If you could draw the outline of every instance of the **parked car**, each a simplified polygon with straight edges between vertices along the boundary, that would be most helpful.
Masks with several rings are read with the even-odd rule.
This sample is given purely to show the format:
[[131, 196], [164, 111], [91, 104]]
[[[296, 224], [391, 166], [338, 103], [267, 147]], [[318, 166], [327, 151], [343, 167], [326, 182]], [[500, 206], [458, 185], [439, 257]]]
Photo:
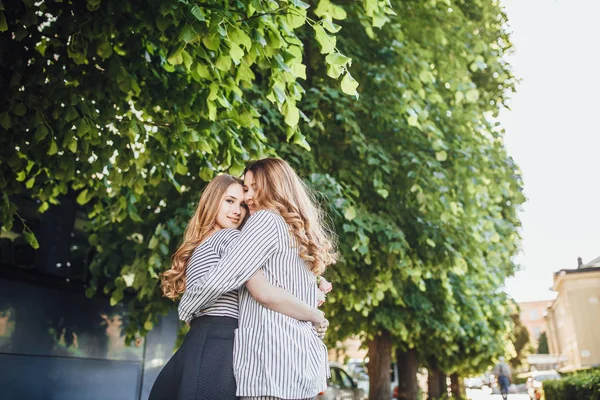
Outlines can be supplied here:
[[465, 379], [465, 384], [467, 388], [474, 389], [480, 389], [485, 385], [486, 385], [484, 378], [484, 376], [476, 376], [474, 377], [470, 377]]
[[[357, 383], [359, 388], [363, 389], [366, 398], [368, 398], [369, 392], [369, 378], [365, 360], [357, 359], [351, 359], [346, 366], [347, 370]], [[396, 399], [398, 396], [398, 389], [399, 383], [398, 372], [396, 363], [392, 363], [390, 367], [390, 399]]]
[[365, 399], [364, 391], [359, 387], [352, 377], [339, 365], [335, 363], [330, 363], [330, 377], [327, 382], [327, 389], [317, 397], [320, 400], [361, 400]]
[[527, 380], [527, 391], [529, 396], [531, 400], [540, 400], [542, 396], [542, 392], [543, 382], [549, 380], [555, 380], [561, 378], [560, 374], [554, 370], [547, 370], [545, 371], [535, 371], [531, 372], [530, 376]]

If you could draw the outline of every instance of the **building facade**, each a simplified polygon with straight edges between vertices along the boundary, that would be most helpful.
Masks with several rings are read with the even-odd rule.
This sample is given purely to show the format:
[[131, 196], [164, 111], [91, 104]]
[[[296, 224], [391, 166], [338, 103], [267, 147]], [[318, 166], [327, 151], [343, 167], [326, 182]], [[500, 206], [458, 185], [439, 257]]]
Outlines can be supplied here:
[[544, 300], [542, 301], [535, 301], [518, 303], [520, 310], [520, 318], [522, 323], [527, 329], [529, 333], [530, 341], [534, 348], [537, 349], [539, 337], [542, 333], [547, 331], [547, 326], [545, 317], [548, 307], [552, 305], [552, 300]]
[[76, 222], [76, 201], [66, 196], [59, 206], [53, 206], [40, 217], [36, 212], [38, 205], [26, 199], [17, 199], [23, 216], [39, 241], [40, 249], [34, 250], [21, 235], [23, 227], [18, 225], [13, 231], [0, 230], [0, 399], [5, 400], [38, 399], [146, 400], [160, 370], [173, 354], [180, 324], [176, 311], [163, 317], [145, 338], [140, 337], [130, 343], [125, 344], [125, 329], [130, 314], [126, 304], [111, 305], [109, 297], [100, 293], [91, 299], [86, 297], [85, 291], [90, 279], [87, 263], [90, 257], [90, 247], [87, 239]]
[[578, 268], [560, 270], [554, 274], [553, 290], [557, 292], [557, 297], [548, 310], [546, 320], [548, 327], [548, 341], [550, 353], [562, 356], [562, 360], [559, 367], [568, 370], [584, 367], [600, 365], [600, 256], [594, 260], [584, 265], [579, 258]]

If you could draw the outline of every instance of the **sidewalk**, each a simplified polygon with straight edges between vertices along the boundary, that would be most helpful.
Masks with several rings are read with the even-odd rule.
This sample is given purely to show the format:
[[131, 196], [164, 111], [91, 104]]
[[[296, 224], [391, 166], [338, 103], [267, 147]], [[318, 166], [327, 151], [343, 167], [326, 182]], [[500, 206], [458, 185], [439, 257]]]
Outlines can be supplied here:
[[[501, 400], [502, 396], [499, 394], [488, 394], [487, 392], [477, 389], [467, 389], [467, 399], [474, 400]], [[529, 396], [526, 394], [508, 394], [508, 400], [530, 400]]]

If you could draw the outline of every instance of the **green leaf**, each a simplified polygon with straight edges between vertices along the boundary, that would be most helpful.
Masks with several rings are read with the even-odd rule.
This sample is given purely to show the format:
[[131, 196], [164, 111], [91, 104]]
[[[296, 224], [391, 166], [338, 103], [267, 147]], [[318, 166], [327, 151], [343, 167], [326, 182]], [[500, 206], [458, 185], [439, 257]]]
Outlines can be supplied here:
[[229, 56], [221, 55], [217, 60], [215, 64], [216, 68], [222, 71], [226, 72], [230, 70], [232, 66], [232, 58]]
[[233, 31], [229, 33], [229, 36], [232, 41], [233, 42], [245, 48], [249, 51], [251, 49], [252, 45], [252, 41], [250, 37], [243, 30], [239, 29], [234, 29]]
[[233, 42], [232, 42], [230, 46], [230, 53], [229, 53], [231, 58], [234, 62], [235, 64], [239, 64], [244, 55], [244, 52], [239, 45]]
[[215, 51], [219, 50], [220, 41], [219, 37], [215, 35], [210, 35], [212, 36], [207, 36], [203, 37], [202, 42], [207, 49]]
[[349, 95], [353, 95], [358, 97], [357, 86], [358, 88], [358, 82], [353, 78], [349, 72], [347, 72], [343, 78], [341, 84], [341, 88], [343, 92]]
[[172, 65], [178, 65], [183, 63], [183, 56], [182, 51], [183, 53], [183, 48], [178, 48], [168, 57], [167, 61]]
[[158, 246], [159, 242], [157, 237], [155, 236], [154, 236], [150, 239], [149, 243], [148, 248], [149, 249], [153, 250], [154, 249]]
[[27, 189], [31, 189], [34, 185], [35, 183], [35, 177], [31, 177], [25, 184], [25, 185]]
[[10, 115], [9, 116], [8, 112], [4, 112], [0, 114], [0, 126], [1, 126], [6, 130], [10, 129], [12, 126]]
[[326, 62], [332, 65], [340, 66], [344, 66], [350, 63], [351, 63], [351, 58], [345, 56], [339, 53], [331, 53], [333, 54], [328, 54], [326, 57]]
[[176, 172], [181, 175], [186, 175], [188, 171], [188, 169], [185, 165], [178, 163], [176, 167]]
[[179, 40], [180, 40], [186, 43], [190, 43], [194, 41], [198, 38], [198, 35], [194, 28], [190, 25], [189, 24], [185, 24], [181, 29], [180, 33], [179, 34]]
[[14, 108], [13, 111], [14, 114], [18, 116], [23, 116], [26, 114], [27, 110], [26, 106], [25, 105], [21, 103], [17, 103]]
[[300, 116], [298, 108], [293, 104], [292, 104], [288, 101], [286, 101], [282, 107], [282, 111], [284, 115], [286, 124], [291, 127], [294, 127], [298, 125], [299, 120], [299, 116]]
[[327, 67], [327, 76], [332, 77], [330, 78], [336, 79], [340, 77], [344, 71], [344, 68], [340, 67], [341, 66], [329, 64]]
[[214, 121], [216, 121], [217, 115], [217, 111], [216, 104], [213, 102], [215, 101], [207, 100], [207, 106], [209, 115], [208, 116], [209, 120]]
[[58, 153], [58, 150], [56, 142], [53, 139], [50, 144], [49, 150], [48, 150], [47, 154], [51, 156], [52, 155], [54, 155]]
[[96, 293], [96, 288], [94, 287], [88, 287], [85, 291], [85, 296], [88, 298], [92, 298]]
[[35, 249], [37, 249], [39, 248], [39, 244], [35, 236], [32, 232], [28, 231], [23, 231], [23, 235], [26, 241], [29, 245]]
[[147, 331], [151, 331], [153, 328], [153, 323], [149, 320], [144, 323], [144, 329]]
[[351, 221], [357, 216], [355, 208], [352, 206], [350, 206], [345, 209], [344, 214], [345, 219]]
[[187, 51], [183, 50], [181, 54], [182, 54], [182, 57], [183, 63], [187, 71], [188, 70], [189, 71], [193, 62], [193, 60], [189, 53]]
[[381, 188], [377, 189], [376, 188], [376, 192], [383, 198], [386, 199], [389, 195], [389, 191], [385, 189]]
[[4, 12], [1, 12], [0, 10], [0, 32], [4, 32], [8, 30], [8, 27], [6, 19]]
[[81, 118], [78, 123], [76, 128], [76, 132], [79, 137], [83, 136], [89, 132], [90, 131], [90, 127], [85, 118]]
[[294, 63], [290, 68], [290, 72], [295, 76], [298, 78], [303, 79], [307, 79], [306, 74], [306, 65], [298, 63]]
[[111, 43], [107, 41], [102, 43], [97, 47], [96, 51], [99, 56], [104, 59], [106, 59], [110, 57], [113, 53], [113, 47]]
[[208, 182], [213, 178], [214, 172], [212, 169], [208, 168], [201, 168], [199, 172], [199, 175], [202, 180], [206, 182]]
[[416, 115], [409, 115], [411, 116], [407, 117], [407, 123], [411, 126], [417, 127], [421, 125], [419, 124], [418, 120], [418, 116]]
[[89, 197], [88, 196], [88, 189], [83, 189], [79, 194], [76, 199], [77, 203], [81, 205], [86, 205], [84, 204], [88, 203], [91, 198]]
[[335, 49], [337, 41], [336, 37], [328, 35], [325, 31], [322, 26], [318, 25], [314, 25], [315, 37], [321, 48], [321, 54], [326, 54], [333, 53]]
[[307, 9], [311, 6], [310, 5], [306, 3], [301, 0], [291, 0], [292, 4], [300, 8]]
[[71, 152], [75, 154], [76, 152], [77, 154], [77, 149], [78, 143], [76, 139], [74, 137], [69, 144], [68, 147]]
[[298, 131], [296, 131], [293, 136], [293, 140], [292, 143], [297, 145], [303, 148], [307, 151], [311, 151], [311, 148], [304, 135]]
[[297, 11], [289, 12], [286, 17], [286, 18], [289, 25], [292, 29], [296, 29], [301, 27], [306, 23], [307, 15], [306, 9], [302, 9]]
[[194, 17], [199, 21], [203, 22], [206, 21], [205, 15], [203, 10], [199, 7], [196, 5], [195, 5], [191, 8], [191, 12]]
[[172, 25], [172, 19], [170, 15], [165, 16], [163, 15], [158, 15], [156, 19], [156, 24], [158, 28], [161, 32], [163, 32], [169, 27]]
[[36, 130], [34, 136], [35, 142], [38, 143], [44, 139], [48, 133], [49, 132], [47, 128], [44, 124], [40, 125], [39, 125]]
[[436, 244], [432, 239], [428, 238], [427, 237], [426, 242], [430, 247], [436, 248]]
[[331, 21], [326, 20], [322, 20], [320, 21], [322, 25], [328, 32], [332, 33], [336, 33], [340, 31], [341, 30], [341, 26], [331, 22]]
[[436, 159], [441, 162], [446, 161], [448, 157], [447, 152], [442, 150], [443, 151], [436, 152]]

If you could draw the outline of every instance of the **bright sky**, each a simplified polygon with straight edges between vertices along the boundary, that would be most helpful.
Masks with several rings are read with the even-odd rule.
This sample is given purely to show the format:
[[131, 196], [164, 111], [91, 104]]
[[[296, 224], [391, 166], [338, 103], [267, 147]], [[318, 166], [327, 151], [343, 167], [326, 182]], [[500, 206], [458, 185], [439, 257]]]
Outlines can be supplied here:
[[553, 299], [555, 295], [551, 290], [553, 272], [565, 268], [576, 268], [579, 255], [585, 264], [600, 255], [600, 25], [597, 20], [600, 13], [600, 0], [502, 0], [508, 17], [515, 53], [510, 59], [516, 75], [522, 79], [511, 101], [512, 111], [503, 112], [500, 119], [507, 131], [506, 142], [509, 153], [521, 168], [524, 178], [527, 201], [521, 214], [522, 224], [523, 252], [516, 258], [522, 269], [506, 285], [507, 292], [518, 301]]

